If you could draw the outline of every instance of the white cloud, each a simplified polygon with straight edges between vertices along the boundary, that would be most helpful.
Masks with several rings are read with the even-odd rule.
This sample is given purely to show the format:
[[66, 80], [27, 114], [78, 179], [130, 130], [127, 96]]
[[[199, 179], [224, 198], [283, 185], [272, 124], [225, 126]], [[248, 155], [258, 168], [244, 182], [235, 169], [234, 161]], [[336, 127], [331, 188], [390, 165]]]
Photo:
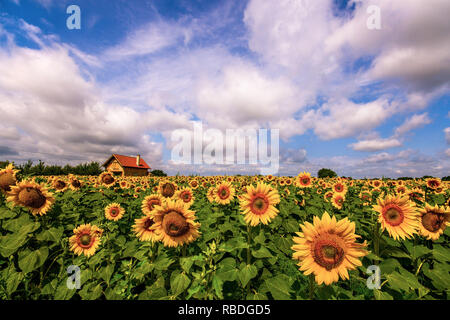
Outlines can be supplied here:
[[450, 144], [450, 127], [446, 128], [444, 131], [445, 133], [445, 137], [447, 144]]
[[367, 151], [371, 152], [378, 151], [401, 146], [403, 144], [397, 139], [393, 139], [389, 138], [391, 139], [383, 139], [367, 140], [359, 141], [350, 145], [351, 148], [356, 151]]
[[431, 123], [431, 119], [429, 118], [427, 113], [422, 113], [424, 114], [418, 114], [414, 115], [408, 119], [400, 126], [395, 130], [395, 136], [401, 136], [410, 131], [414, 129], [419, 128], [426, 125]]

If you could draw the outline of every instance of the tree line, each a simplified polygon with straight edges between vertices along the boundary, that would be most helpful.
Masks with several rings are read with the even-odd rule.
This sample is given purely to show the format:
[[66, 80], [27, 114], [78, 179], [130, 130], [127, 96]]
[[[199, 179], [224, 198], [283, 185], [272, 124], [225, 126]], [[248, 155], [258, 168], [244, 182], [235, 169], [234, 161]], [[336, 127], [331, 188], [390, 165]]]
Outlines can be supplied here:
[[[14, 165], [15, 168], [19, 170], [22, 175], [29, 176], [38, 176], [61, 175], [73, 174], [76, 175], [98, 175], [102, 172], [101, 165], [97, 162], [84, 163], [73, 166], [66, 164], [65, 166], [53, 165], [48, 165], [44, 162], [40, 160], [35, 165], [32, 160], [28, 160], [28, 161], [22, 164]], [[0, 161], [0, 168], [5, 168], [10, 162], [8, 161]]]

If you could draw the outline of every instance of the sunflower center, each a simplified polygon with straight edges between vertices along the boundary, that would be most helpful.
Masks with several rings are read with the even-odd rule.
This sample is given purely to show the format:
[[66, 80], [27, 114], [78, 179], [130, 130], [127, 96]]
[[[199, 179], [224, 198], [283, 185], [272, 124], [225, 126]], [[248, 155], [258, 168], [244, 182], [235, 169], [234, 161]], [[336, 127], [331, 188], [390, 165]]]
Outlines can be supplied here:
[[81, 186], [81, 185], [80, 181], [77, 180], [73, 180], [71, 183], [72, 186], [76, 188], [80, 188]]
[[422, 216], [422, 224], [424, 228], [431, 232], [435, 232], [439, 230], [444, 222], [444, 215], [436, 213], [436, 212], [432, 211], [428, 212]]
[[173, 211], [172, 211], [167, 214], [163, 217], [162, 225], [164, 229], [166, 234], [173, 237], [177, 237], [181, 236], [185, 234], [189, 231], [189, 225], [186, 220], [180, 213]]
[[269, 205], [269, 204], [266, 198], [262, 196], [256, 196], [254, 200], [252, 202], [252, 207], [251, 205], [252, 211], [253, 213], [258, 214], [258, 215], [263, 214], [266, 212]]
[[145, 219], [144, 226], [144, 228], [147, 230], [151, 229], [150, 228], [154, 223], [153, 219], [149, 218], [148, 217], [146, 221]]
[[40, 208], [44, 205], [46, 201], [46, 197], [42, 194], [40, 190], [34, 188], [28, 187], [20, 191], [18, 195], [18, 198], [21, 203], [26, 206], [36, 209]]
[[154, 206], [159, 205], [160, 205], [160, 201], [156, 199], [152, 199], [147, 202], [147, 206], [150, 211], [153, 210]]
[[340, 185], [337, 185], [335, 188], [336, 191], [341, 192], [343, 189], [344, 188]]
[[185, 202], [189, 202], [191, 200], [191, 196], [189, 192], [184, 192], [181, 196], [181, 197]]
[[225, 187], [221, 187], [219, 190], [218, 194], [221, 199], [224, 200], [222, 199], [227, 199], [229, 197], [230, 191]]
[[55, 185], [55, 188], [59, 190], [60, 189], [64, 189], [66, 187], [66, 183], [64, 181], [60, 180], [58, 180]]
[[110, 211], [110, 215], [113, 217], [115, 217], [119, 215], [120, 211], [118, 208], [114, 207], [115, 208], [111, 208]]
[[11, 191], [10, 186], [14, 185], [16, 183], [16, 179], [15, 179], [13, 174], [9, 172], [7, 172], [0, 175], [0, 189], [2, 189], [6, 191]]
[[89, 234], [85, 234], [87, 233], [83, 234], [80, 238], [80, 242], [81, 246], [88, 247], [89, 247], [89, 244], [90, 246], [92, 240], [92, 236]]
[[309, 178], [302, 178], [301, 180], [302, 184], [304, 184], [305, 185], [309, 183]]
[[175, 191], [175, 187], [170, 183], [167, 183], [162, 186], [162, 195], [165, 197], [172, 197]]
[[108, 184], [112, 184], [114, 182], [114, 178], [109, 174], [108, 174], [104, 176], [103, 175], [102, 181], [103, 183]]
[[344, 250], [337, 242], [332, 239], [325, 239], [317, 241], [314, 247], [314, 258], [313, 256], [315, 262], [329, 271], [334, 268], [339, 266], [342, 262], [344, 258]]
[[384, 217], [387, 222], [388, 223], [393, 226], [396, 226], [402, 223], [404, 219], [404, 215], [403, 212], [400, 207], [399, 207], [395, 205], [389, 205], [384, 211]]

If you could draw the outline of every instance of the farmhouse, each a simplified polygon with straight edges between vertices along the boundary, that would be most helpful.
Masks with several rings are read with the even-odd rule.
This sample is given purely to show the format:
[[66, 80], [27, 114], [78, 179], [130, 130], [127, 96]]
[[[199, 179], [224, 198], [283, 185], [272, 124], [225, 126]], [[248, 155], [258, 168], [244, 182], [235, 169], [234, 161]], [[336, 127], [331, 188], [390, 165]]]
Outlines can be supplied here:
[[138, 155], [135, 157], [120, 155], [116, 154], [112, 154], [112, 155], [103, 165], [107, 171], [113, 173], [114, 175], [129, 176], [145, 176], [149, 175], [148, 170], [151, 169], [145, 161]]

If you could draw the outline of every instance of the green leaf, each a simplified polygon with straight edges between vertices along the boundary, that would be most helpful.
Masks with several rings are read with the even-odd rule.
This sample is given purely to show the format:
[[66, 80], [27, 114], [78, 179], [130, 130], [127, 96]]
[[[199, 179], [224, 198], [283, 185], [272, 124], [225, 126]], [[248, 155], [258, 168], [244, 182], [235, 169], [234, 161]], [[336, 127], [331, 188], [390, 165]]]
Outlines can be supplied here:
[[443, 264], [439, 263], [435, 263], [433, 269], [425, 270], [423, 271], [425, 275], [426, 276], [431, 279], [433, 285], [436, 289], [441, 290], [447, 290], [450, 286], [450, 275], [448, 271], [448, 264], [447, 267]]
[[258, 272], [258, 269], [253, 265], [247, 265], [243, 264], [238, 273], [238, 277], [241, 283], [242, 287], [246, 287], [247, 283], [252, 279], [257, 276]]
[[172, 259], [166, 256], [157, 256], [159, 257], [155, 260], [154, 265], [156, 270], [163, 271], [167, 270], [169, 267], [175, 260]]
[[292, 281], [288, 276], [281, 274], [279, 275], [278, 275], [273, 278], [267, 279], [265, 280], [265, 284], [268, 290], [271, 294], [274, 299], [277, 300], [286, 300], [290, 299], [290, 295], [291, 281]]
[[114, 271], [115, 265], [116, 264], [108, 264], [107, 266], [102, 268], [98, 271], [101, 278], [105, 280], [108, 285], [109, 285], [111, 277]]
[[54, 297], [53, 296], [54, 300], [67, 300], [71, 299], [74, 294], [75, 294], [77, 290], [75, 289], [70, 289], [67, 287], [67, 283], [65, 278], [59, 285], [56, 290]]
[[439, 245], [435, 245], [433, 248], [433, 255], [436, 260], [443, 262], [449, 262], [450, 260], [450, 250], [447, 248], [442, 247], [444, 246]]
[[285, 220], [282, 224], [284, 228], [285, 228], [287, 232], [291, 233], [298, 232], [300, 231], [300, 227], [298, 222], [296, 220], [292, 219], [287, 219], [289, 220]]
[[252, 255], [256, 258], [269, 258], [273, 257], [269, 250], [264, 247], [259, 248], [261, 249], [256, 250], [252, 250]]
[[24, 274], [20, 272], [17, 272], [13, 271], [8, 274], [8, 278], [6, 280], [6, 290], [8, 294], [9, 295], [10, 295], [15, 292], [17, 288], [21, 282], [24, 278]]
[[383, 261], [379, 264], [381, 275], [384, 275], [389, 274], [400, 268], [401, 268], [401, 264], [395, 259], [387, 259]]
[[180, 294], [186, 290], [188, 288], [191, 281], [184, 272], [180, 273], [178, 272], [180, 271], [174, 271], [174, 273], [172, 274], [170, 283], [172, 295], [173, 294], [176, 296]]
[[217, 269], [215, 273], [218, 278], [225, 282], [226, 281], [232, 281], [236, 280], [238, 274], [238, 270], [236, 267], [236, 263], [234, 259], [235, 258], [229, 257], [224, 259], [218, 264]]
[[64, 228], [62, 227], [57, 227], [59, 228], [53, 227], [51, 228], [43, 231], [37, 235], [36, 234], [36, 239], [40, 241], [49, 241], [58, 242], [61, 240], [64, 230]]
[[6, 258], [10, 256], [15, 253], [18, 249], [26, 243], [28, 239], [27, 234], [26, 232], [18, 232], [20, 233], [16, 233], [5, 236], [0, 237], [0, 254], [4, 257]]
[[28, 273], [42, 266], [44, 263], [48, 256], [48, 249], [47, 247], [43, 247], [39, 249], [34, 251], [26, 250], [19, 253], [19, 258], [18, 263], [20, 268], [24, 273]]
[[215, 275], [213, 275], [212, 280], [212, 286], [214, 289], [216, 294], [219, 299], [223, 299], [223, 295], [222, 290], [223, 282], [220, 278]]
[[16, 212], [15, 214], [13, 211], [6, 208], [0, 208], [0, 220], [11, 218], [16, 216]]
[[374, 295], [376, 300], [393, 300], [393, 297], [387, 293], [377, 289], [374, 289]]
[[275, 243], [278, 248], [284, 253], [290, 255], [292, 252], [291, 247], [293, 243], [292, 244], [292, 240], [284, 237], [276, 237], [275, 239]]
[[192, 266], [194, 262], [194, 260], [190, 257], [182, 257], [180, 260], [180, 264], [184, 272], [189, 273], [189, 271]]

